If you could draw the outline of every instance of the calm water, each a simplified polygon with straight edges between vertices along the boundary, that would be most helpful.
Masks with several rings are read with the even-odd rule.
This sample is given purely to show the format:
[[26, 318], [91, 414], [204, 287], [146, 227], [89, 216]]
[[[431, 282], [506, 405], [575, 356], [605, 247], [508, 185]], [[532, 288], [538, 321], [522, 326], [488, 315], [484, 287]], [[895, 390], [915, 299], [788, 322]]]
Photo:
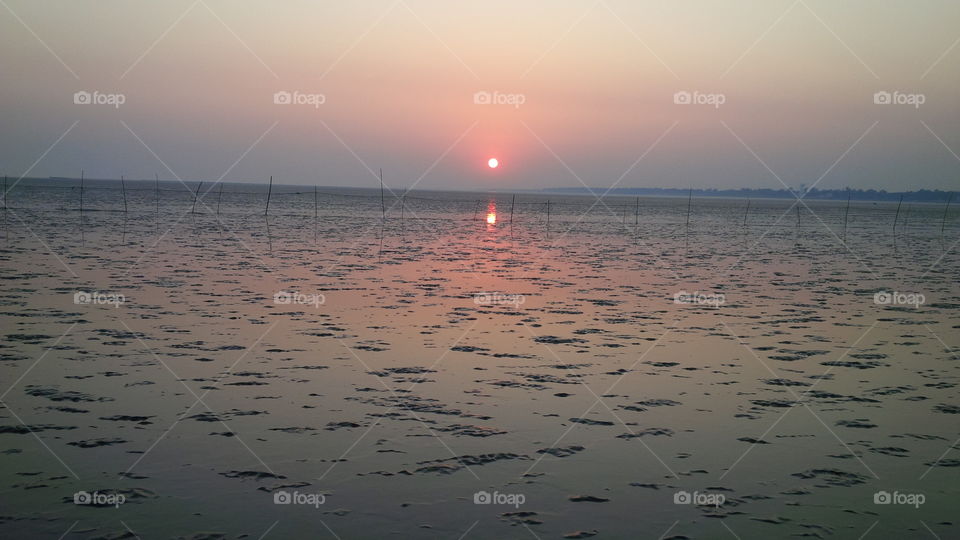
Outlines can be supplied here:
[[[960, 499], [957, 396], [960, 295], [955, 214], [941, 233], [942, 205], [904, 204], [894, 229], [895, 204], [853, 203], [843, 227], [846, 202], [808, 202], [798, 216], [790, 201], [752, 201], [744, 226], [746, 200], [693, 199], [672, 198], [612, 198], [519, 194], [510, 226], [511, 195], [420, 191], [384, 199], [388, 219], [382, 220], [380, 191], [274, 186], [267, 219], [265, 186], [203, 184], [194, 208], [194, 184], [161, 183], [159, 211], [153, 183], [128, 182], [126, 214], [116, 182], [86, 183], [82, 217], [76, 187], [17, 186], [10, 195], [2, 246], [3, 310], [2, 388], [0, 534], [7, 538], [235, 537], [402, 538], [765, 538], [799, 536], [850, 538], [956, 537], [955, 508]], [[103, 504], [87, 505], [84, 492]]]

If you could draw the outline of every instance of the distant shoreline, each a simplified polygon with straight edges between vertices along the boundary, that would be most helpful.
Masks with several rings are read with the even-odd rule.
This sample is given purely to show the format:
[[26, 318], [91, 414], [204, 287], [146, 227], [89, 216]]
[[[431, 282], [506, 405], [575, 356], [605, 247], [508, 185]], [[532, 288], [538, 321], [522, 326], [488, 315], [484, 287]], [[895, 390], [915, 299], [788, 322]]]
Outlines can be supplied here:
[[[893, 191], [870, 189], [811, 189], [806, 191], [782, 189], [761, 189], [741, 188], [737, 189], [641, 188], [626, 187], [622, 188], [553, 187], [538, 189], [513, 189], [507, 188], [482, 190], [422, 188], [412, 190], [424, 192], [510, 193], [525, 194], [550, 194], [584, 196], [634, 196], [684, 198], [691, 195], [698, 198], [759, 199], [772, 199], [793, 200], [802, 196], [803, 200], [832, 201], [851, 201], [898, 202], [902, 197], [904, 202], [946, 203], [956, 198], [954, 191], [924, 189], [912, 191]], [[372, 190], [379, 191], [379, 187], [367, 186], [347, 186], [317, 185], [322, 189]], [[80, 182], [80, 178], [60, 177], [36, 178], [23, 178], [28, 181]], [[267, 187], [267, 182], [223, 181], [223, 183]], [[313, 189], [313, 184], [278, 184], [278, 186]], [[88, 182], [119, 182], [119, 179], [87, 178]], [[151, 179], [126, 179], [131, 183], [155, 181]], [[393, 192], [398, 193], [405, 191], [404, 187], [392, 186]], [[196, 184], [199, 180], [183, 180], [188, 184]], [[180, 181], [163, 179], [163, 183]]]
[[804, 192], [784, 189], [696, 189], [662, 188], [616, 188], [608, 191], [604, 188], [547, 188], [537, 192], [542, 193], [555, 193], [585, 195], [644, 196], [685, 197], [691, 195], [697, 197], [706, 197], [748, 199], [783, 199], [792, 200], [802, 196], [804, 200], [846, 201], [848, 199], [855, 201], [870, 201], [897, 202], [902, 197], [905, 202], [946, 202], [953, 198], [954, 192], [948, 191], [923, 189], [915, 191], [892, 192], [872, 189], [836, 189], [822, 190], [814, 188]]

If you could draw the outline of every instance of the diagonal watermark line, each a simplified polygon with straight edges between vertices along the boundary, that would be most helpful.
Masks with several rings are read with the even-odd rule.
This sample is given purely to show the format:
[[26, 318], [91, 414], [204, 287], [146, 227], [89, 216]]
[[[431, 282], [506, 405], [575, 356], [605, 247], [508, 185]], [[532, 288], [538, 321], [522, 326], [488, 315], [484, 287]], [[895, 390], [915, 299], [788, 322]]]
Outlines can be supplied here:
[[[319, 479], [325, 478], [340, 461], [364, 438], [379, 424], [381, 419], [399, 406], [402, 401], [393, 388], [385, 383], [381, 377], [377, 377], [378, 382], [393, 396], [395, 404], [388, 407], [368, 429], [364, 431], [358, 439], [348, 447], [338, 460], [334, 461]], [[440, 443], [479, 481], [479, 477], [426, 423], [422, 418], [409, 408], [403, 408], [413, 417]], [[432, 370], [442, 361], [452, 348], [456, 346], [480, 321], [474, 321], [440, 356], [428, 369]], [[364, 368], [368, 373], [373, 371], [368, 364], [362, 360], [350, 346], [338, 338], [338, 340]], [[409, 392], [420, 383], [414, 382], [405, 392]]]
[[[595, 404], [599, 403], [604, 406], [611, 415], [632, 435], [634, 439], [639, 441], [658, 462], [675, 478], [679, 478], [676, 472], [671, 468], [643, 441], [642, 437], [635, 432], [610, 408], [602, 398], [595, 393], [591, 387], [578, 377], [580, 384], [596, 399]], [[564, 364], [563, 360], [559, 357], [553, 349], [544, 343], [540, 343], [550, 353], [559, 364]], [[524, 327], [533, 338], [539, 337], [530, 329], [528, 325], [524, 324]]]
[[332, 536], [338, 540], [342, 540], [339, 535], [336, 534], [327, 524], [324, 520], [318, 520], [327, 530]]
[[161, 359], [143, 340], [138, 333], [132, 330], [121, 318], [117, 320], [130, 332], [146, 351], [150, 353], [179, 383], [196, 399], [197, 403], [202, 403], [209, 411], [214, 412], [202, 399], [225, 377], [228, 376], [232, 370], [252, 349], [256, 347], [259, 343], [266, 335], [278, 322], [274, 322], [260, 338], [248, 349], [240, 357], [233, 365], [228, 368], [227, 373], [221, 373], [219, 377], [208, 387], [202, 396], [198, 396], [189, 385], [187, 385], [181, 377], [170, 368], [168, 364]]
[[257, 60], [260, 64], [270, 72], [276, 79], [280, 79], [279, 75], [265, 63], [263, 59], [232, 29], [206, 2], [202, 0], [198, 0], [223, 26], [227, 31], [235, 37], [237, 41], [241, 43]]
[[679, 76], [638, 34], [622, 19], [620, 15], [615, 12], [604, 0], [600, 0], [600, 2], [620, 23], [631, 35], [641, 43], [648, 52], [656, 58], [659, 63], [673, 75], [676, 79], [680, 80]]
[[74, 322], [64, 333], [37, 358], [37, 360], [14, 381], [0, 397], [1, 402], [7, 395], [14, 388], [46, 357], [48, 353], [52, 351], [73, 329], [78, 323]]
[[960, 156], [949, 147], [944, 141], [926, 122], [921, 119], [920, 121], [923, 126], [935, 137], [954, 158], [960, 161]]
[[129, 533], [139, 540], [141, 538], [122, 520], [121, 519], [121, 524], [126, 528]]
[[596, 7], [603, 0], [596, 0], [580, 17], [573, 22], [553, 43], [521, 74], [519, 78], [523, 79], [550, 53], [574, 30]]
[[[591, 205], [588, 209], [580, 214], [575, 222], [564, 230], [560, 236], [551, 241], [551, 247], [555, 246], [563, 239], [600, 203], [614, 218], [618, 217], [602, 198], [618, 185], [627, 174], [659, 144], [662, 139], [674, 129], [679, 122], [675, 121], [668, 129], [661, 134], [651, 146], [622, 174], [620, 178], [602, 194], [598, 196], [590, 186], [566, 164], [562, 158], [535, 132], [522, 119], [521, 122], [540, 143], [569, 173], [581, 183], [596, 200]], [[655, 262], [672, 274], [677, 281], [682, 280], [673, 268], [664, 266], [663, 259], [659, 256], [655, 258]], [[647, 249], [654, 250], [645, 241], [635, 238]], [[623, 224], [626, 231], [630, 232], [629, 227]]]
[[[266, 330], [250, 347], [246, 349], [232, 365], [209, 385], [203, 393], [199, 396], [140, 338], [139, 334], [133, 331], [121, 318], [117, 320], [138, 340], [143, 348], [149, 353], [181, 383], [196, 400], [170, 427], [166, 429], [150, 447], [140, 455], [137, 460], [124, 472], [129, 473], [177, 426], [196, 405], [201, 404], [216, 416], [216, 412], [203, 401], [207, 394], [215, 388], [223, 378], [229, 375], [232, 371], [250, 352], [254, 350], [265, 337], [278, 323], [274, 322]], [[234, 433], [235, 438], [270, 472], [276, 474], [269, 466], [241, 440], [237, 434], [217, 415], [218, 420], [225, 428]]]
[[0, 0], [0, 2], [13, 17], [61, 64], [75, 79], [80, 80], [80, 78], [47, 43], [28, 25], [20, 17], [16, 12], [14, 12], [4, 0]]
[[875, 79], [880, 80], [880, 77], [864, 62], [862, 58], [853, 51], [834, 31], [804, 0], [798, 0], [820, 23], [835, 39], [843, 45], [850, 54], [860, 62], [867, 71], [871, 73]]
[[27, 223], [15, 213], [12, 209], [8, 209], [11, 215], [13, 215], [33, 237], [37, 239], [52, 256], [75, 278], [80, 278], [47, 243], [29, 227]]
[[[721, 123], [742, 146], [775, 178], [782, 184], [787, 191], [793, 194], [796, 200], [794, 204], [799, 203], [811, 213], [818, 221], [839, 243], [844, 248], [869, 272], [876, 278], [880, 279], [874, 270], [867, 265], [863, 258], [857, 253], [828, 226], [812, 208], [807, 205], [803, 199], [804, 195], [797, 196], [781, 177], [769, 167], [763, 159], [725, 122], [721, 120]], [[840, 158], [837, 159], [817, 181], [814, 185], [819, 182], [838, 164], [840, 160], [847, 156], [851, 150], [861, 142], [865, 137], [879, 122], [875, 121], [848, 149], [841, 154]]]
[[[400, 199], [395, 199], [393, 203], [387, 208], [384, 213], [389, 212], [399, 204], [403, 203], [403, 196], [413, 190], [416, 186], [454, 147], [458, 145], [463, 138], [480, 122], [476, 121], [463, 132], [423, 174], [408, 188], [403, 193]], [[330, 273], [339, 266], [347, 254], [362, 241], [366, 234], [375, 229], [376, 225], [365, 229], [362, 233], [357, 235], [356, 238], [347, 249], [341, 251], [341, 253], [329, 268], [325, 268], [323, 272]], [[363, 161], [357, 154], [347, 147], [350, 152], [369, 170], [372, 171]]]
[[8, 187], [4, 193], [4, 200], [6, 200], [6, 194], [10, 191], [25, 177], [33, 170], [40, 161], [44, 159], [49, 152], [53, 150], [67, 134], [69, 134], [79, 122], [79, 120], [77, 120], [52, 143], [31, 165], [19, 178]]
[[77, 520], [59, 537], [59, 540], [61, 540], [67, 536], [76, 526], [79, 522], [79, 520]]
[[658, 537], [658, 540], [663, 540], [676, 526], [679, 522], [679, 520], [676, 520], [667, 530]]
[[402, 0], [399, 1], [427, 31], [455, 58], [459, 61], [459, 63], [478, 81], [482, 79], [463, 61], [463, 59], [452, 50], [445, 41], [440, 38], [431, 27], [424, 22], [421, 18], [407, 3]]
[[520, 521], [520, 522], [531, 535], [538, 540], [542, 540], [527, 524], [525, 521]]
[[[946, 450], [932, 463], [928, 467], [925, 472], [921, 475], [919, 479], [922, 480], [937, 466], [950, 451], [956, 448], [958, 443], [960, 443], [960, 437], [955, 442], [948, 446]], [[924, 326], [928, 331], [947, 351], [955, 359], [960, 359], [954, 352], [952, 348], [945, 343], [928, 325], [924, 324]]]
[[932, 536], [938, 540], [940, 540], [940, 537], [924, 522], [926, 521], [920, 520], [921, 523]]
[[[646, 356], [656, 348], [662, 339], [672, 331], [672, 327], [668, 327], [662, 335], [644, 352], [639, 357], [626, 371], [620, 374], [603, 394], [608, 394], [616, 387], [626, 374], [633, 370]], [[571, 422], [570, 426], [560, 435], [548, 449], [553, 449], [574, 429], [577, 424]], [[543, 459], [548, 454], [542, 453], [538, 459], [521, 475], [521, 477], [530, 473]], [[596, 399], [591, 406], [580, 415], [581, 418], [586, 416], [600, 403]], [[679, 319], [673, 322], [675, 326]]]
[[260, 135], [220, 176], [213, 185], [219, 184], [255, 147], [259, 145], [262, 140], [279, 124], [279, 120], [277, 120]]
[[279, 522], [279, 520], [277, 520], [257, 539], [259, 540], [263, 540], [276, 526]]
[[167, 35], [173, 28], [177, 26], [186, 15], [191, 12], [198, 3], [200, 3], [200, 0], [195, 0], [158, 38], [157, 38], [119, 77], [119, 80], [123, 80], [128, 75]]
[[[876, 327], [879, 321], [875, 321], [872, 325], [851, 344], [838, 359], [835, 364], [830, 366], [800, 397], [789, 387], [785, 387], [794, 397], [796, 402], [783, 413], [761, 436], [758, 440], [762, 440], [792, 409], [799, 405], [803, 405], [848, 451], [858, 461], [872, 474], [879, 479], [877, 475], [867, 466], [865, 462], [850, 449], [823, 421], [814, 411], [807, 406], [805, 400], [820, 381], [836, 367], [846, 356], [853, 349]], [[720, 321], [730, 335], [753, 356], [765, 368], [776, 378], [780, 377], [767, 363], [763, 361], [753, 348], [746, 343], [724, 322]], [[720, 478], [722, 480], [759, 442], [753, 442], [747, 449], [726, 471]]]
[[319, 76], [318, 81], [321, 81], [358, 45], [402, 0], [396, 0], [363, 32], [359, 35], [355, 41]]
[[459, 536], [457, 540], [463, 540], [476, 526], [479, 522], [479, 520], [476, 520], [463, 534]]
[[879, 520], [876, 520], [859, 538], [858, 536], [858, 540], [862, 540], [875, 528], [878, 523], [879, 525]]
[[[226, 225], [219, 216], [215, 214], [209, 206], [200, 198], [197, 202], [210, 213], [214, 215], [220, 227], [226, 230], [233, 238], [236, 241], [254, 257], [258, 260], [264, 269], [268, 271], [271, 275], [279, 273], [264, 261], [260, 254], [256, 252], [243, 241], [232, 228]], [[174, 172], [122, 119], [121, 122], [125, 127], [158, 162], [189, 191], [192, 191], [183, 179]]]
[[924, 72], [919, 79], [925, 79], [934, 68], [960, 43], [960, 38], [958, 38], [953, 44], [942, 53]]
[[720, 520], [720, 522], [730, 533], [732, 535], [738, 540], [740, 540], [740, 538], [724, 521]]
[[20, 424], [24, 426], [45, 449], [76, 479], [80, 481], [80, 478], [39, 436], [28, 424], [27, 425], [6, 402], [0, 400], [0, 404], [10, 412]]
[[783, 18], [793, 9], [800, 0], [795, 0], [744, 52], [721, 74], [719, 80], [723, 80], [763, 39], [774, 27], [778, 25]]

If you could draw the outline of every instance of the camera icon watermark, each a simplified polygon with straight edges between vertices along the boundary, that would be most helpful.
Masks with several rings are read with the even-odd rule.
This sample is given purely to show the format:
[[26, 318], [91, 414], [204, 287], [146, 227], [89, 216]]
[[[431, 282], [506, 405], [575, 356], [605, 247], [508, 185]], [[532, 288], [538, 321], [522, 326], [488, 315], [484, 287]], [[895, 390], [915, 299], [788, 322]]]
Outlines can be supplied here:
[[322, 293], [306, 294], [294, 291], [278, 291], [274, 296], [274, 304], [279, 305], [311, 305], [316, 308], [325, 303], [325, 297]]
[[874, 303], [878, 305], [889, 306], [912, 306], [918, 308], [925, 303], [925, 296], [920, 293], [905, 293], [894, 291], [879, 291], [874, 294]]
[[926, 99], [925, 94], [919, 93], [904, 93], [897, 91], [892, 92], [884, 91], [879, 91], [873, 94], [873, 102], [877, 105], [909, 105], [918, 108], [925, 103]]
[[920, 493], [902, 493], [895, 491], [892, 493], [882, 490], [874, 493], [874, 504], [881, 505], [889, 505], [893, 504], [900, 505], [908, 505], [917, 508], [925, 503], [926, 499], [925, 495]]
[[526, 498], [525, 495], [517, 493], [501, 493], [497, 491], [491, 493], [484, 491], [477, 491], [473, 496], [474, 504], [481, 505], [509, 505], [518, 508], [525, 503]]
[[273, 94], [273, 103], [277, 105], [306, 105], [318, 108], [326, 102], [326, 98], [324, 94], [314, 93], [303, 93], [299, 91], [279, 91]]
[[525, 296], [521, 294], [505, 294], [497, 292], [488, 293], [488, 291], [474, 294], [474, 304], [486, 306], [493, 305], [512, 305], [516, 309], [525, 302]]
[[719, 93], [704, 93], [697, 91], [690, 91], [682, 90], [673, 94], [673, 103], [679, 105], [706, 105], [718, 108], [726, 102], [726, 98], [725, 94]]
[[725, 303], [725, 295], [721, 293], [702, 293], [698, 290], [691, 293], [682, 290], [674, 294], [674, 303], [688, 305], [705, 305], [711, 307], [717, 308]]
[[696, 491], [692, 493], [683, 490], [676, 492], [673, 496], [674, 504], [681, 505], [687, 505], [710, 506], [720, 507], [725, 503], [726, 499], [725, 495], [721, 493], [703, 493]]
[[73, 499], [75, 505], [98, 506], [113, 506], [117, 508], [126, 502], [126, 498], [123, 494], [117, 493], [103, 493], [96, 491], [93, 492], [79, 491], [74, 494]]
[[325, 495], [318, 493], [301, 493], [297, 491], [289, 492], [281, 490], [274, 493], [273, 498], [274, 504], [281, 505], [289, 505], [293, 504], [300, 505], [309, 505], [317, 508], [325, 503]]
[[76, 291], [73, 296], [74, 305], [113, 305], [116, 309], [122, 304], [126, 302], [125, 296], [122, 294], [111, 293], [80, 291]]
[[121, 93], [102, 93], [98, 91], [90, 92], [81, 90], [73, 93], [73, 103], [79, 105], [109, 105], [118, 108], [126, 102], [126, 96]]
[[518, 93], [502, 93], [498, 91], [488, 92], [490, 91], [478, 91], [473, 94], [473, 103], [477, 105], [506, 105], [518, 108], [526, 102], [526, 98], [524, 94]]

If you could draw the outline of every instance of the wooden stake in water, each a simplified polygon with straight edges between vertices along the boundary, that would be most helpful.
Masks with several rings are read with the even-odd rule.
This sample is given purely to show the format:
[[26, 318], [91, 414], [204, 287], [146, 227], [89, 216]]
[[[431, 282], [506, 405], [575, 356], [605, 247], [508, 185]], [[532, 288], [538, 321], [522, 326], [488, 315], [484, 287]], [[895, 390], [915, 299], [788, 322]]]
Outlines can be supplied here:
[[516, 196], [517, 195], [513, 194], [512, 199], [510, 213], [510, 224], [512, 228], [513, 221], [513, 217], [515, 202]]
[[272, 186], [273, 178], [271, 174], [268, 189], [268, 194], [266, 202], [265, 210], [264, 215], [267, 216], [269, 207], [270, 200], [272, 192]]
[[638, 226], [639, 220], [639, 211], [640, 201], [639, 197], [636, 198], [635, 207], [635, 226]]
[[893, 229], [895, 233], [897, 223], [898, 221], [900, 210], [903, 200], [903, 195], [901, 195], [897, 208], [895, 216], [895, 219], [893, 223]]
[[848, 220], [848, 216], [850, 207], [851, 195], [849, 188], [848, 187], [848, 198], [844, 216], [844, 226], [843, 230], [844, 238], [846, 233]]
[[799, 199], [796, 207], [797, 211], [797, 226], [799, 229], [800, 225], [800, 208]]
[[942, 219], [941, 230], [941, 234], [942, 236], [945, 228], [945, 222], [948, 212], [949, 207], [952, 199], [953, 193], [951, 192], [948, 197], [944, 212]]
[[751, 201], [752, 200], [748, 199], [747, 205], [745, 210], [743, 222], [743, 226], [747, 226], [747, 220], [748, 214], [750, 207]]
[[125, 188], [125, 182], [124, 177], [125, 176], [121, 175], [121, 183], [122, 193], [124, 205], [124, 213], [127, 213], [128, 209], [127, 208], [127, 202]]
[[220, 210], [222, 198], [223, 188], [223, 184], [224, 183], [220, 182], [217, 205], [216, 214], [220, 216]]
[[80, 195], [80, 212], [82, 216], [83, 208], [83, 202], [84, 180], [84, 172], [82, 169], [81, 172]]
[[317, 219], [318, 215], [318, 199], [317, 186], [315, 186], [314, 193], [315, 212], [314, 216], [315, 220]]
[[689, 227], [692, 198], [692, 187], [689, 191], [688, 196], [688, 205], [687, 212], [686, 225], [687, 229]]
[[547, 214], [547, 226], [549, 227], [550, 220], [550, 216], [551, 202], [549, 199], [546, 204]]
[[381, 198], [382, 220], [385, 220], [385, 209], [384, 190], [382, 168], [380, 168], [379, 171], [380, 186]]
[[202, 185], [202, 180], [198, 185], [196, 191], [195, 190], [195, 195], [193, 203], [193, 207], [191, 213], [195, 213], [195, 208], [197, 201], [200, 188]]
[[159, 181], [158, 174], [155, 173], [155, 198], [156, 212], [158, 216], [159, 214]]
[[482, 201], [478, 200], [476, 202], [474, 216], [473, 215], [473, 220], [476, 221], [477, 217], [477, 215], [481, 202]]

